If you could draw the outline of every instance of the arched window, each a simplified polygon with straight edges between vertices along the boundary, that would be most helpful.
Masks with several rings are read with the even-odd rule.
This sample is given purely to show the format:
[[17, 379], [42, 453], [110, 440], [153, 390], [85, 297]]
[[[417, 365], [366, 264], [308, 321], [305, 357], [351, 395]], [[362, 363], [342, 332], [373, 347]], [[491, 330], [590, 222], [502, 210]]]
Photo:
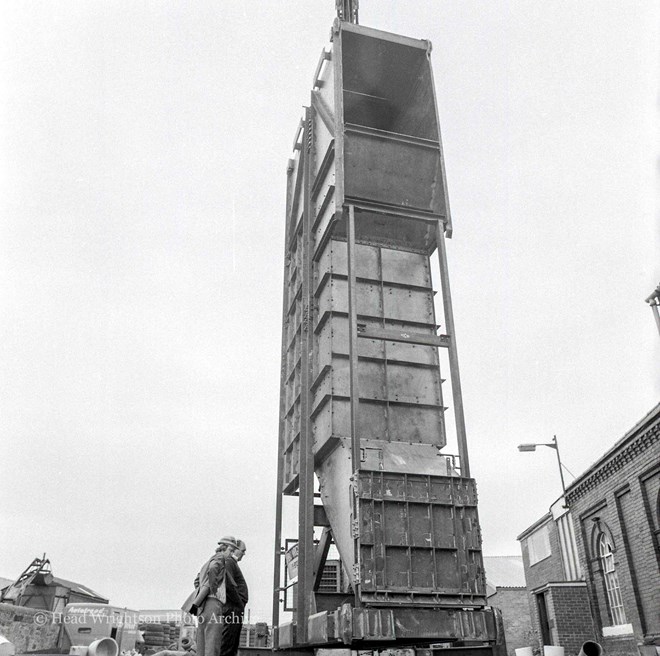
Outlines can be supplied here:
[[601, 532], [598, 538], [598, 553], [602, 569], [607, 595], [607, 599], [613, 623], [619, 625], [626, 623], [625, 612], [621, 595], [619, 582], [614, 560], [614, 551], [610, 537], [606, 533]]

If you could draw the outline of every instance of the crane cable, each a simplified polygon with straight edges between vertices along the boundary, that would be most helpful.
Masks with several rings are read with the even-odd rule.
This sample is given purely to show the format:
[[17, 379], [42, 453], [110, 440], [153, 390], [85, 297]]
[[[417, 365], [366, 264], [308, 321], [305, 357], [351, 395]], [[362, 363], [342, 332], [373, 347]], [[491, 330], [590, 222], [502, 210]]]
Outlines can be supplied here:
[[359, 0], [336, 0], [337, 15], [339, 20], [356, 24], [358, 23], [358, 8]]

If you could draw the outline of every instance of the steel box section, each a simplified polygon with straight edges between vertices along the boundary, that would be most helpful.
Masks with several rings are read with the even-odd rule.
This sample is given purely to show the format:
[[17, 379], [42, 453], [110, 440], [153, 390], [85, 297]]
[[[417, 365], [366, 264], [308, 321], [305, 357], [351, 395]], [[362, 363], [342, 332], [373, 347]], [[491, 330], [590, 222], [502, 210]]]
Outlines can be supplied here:
[[362, 602], [367, 605], [486, 605], [485, 584], [474, 480], [453, 476], [439, 476], [384, 472], [359, 472], [356, 493], [359, 499], [360, 586]]
[[437, 141], [420, 140], [356, 126], [345, 126], [345, 196], [349, 199], [377, 201], [386, 205], [417, 209], [431, 213], [444, 215], [445, 211], [439, 145]]
[[[334, 613], [325, 613], [310, 617], [310, 624], [314, 623], [314, 632], [320, 644], [327, 635], [329, 641], [340, 640], [345, 644], [354, 644], [362, 648], [379, 646], [392, 648], [396, 645], [411, 645], [432, 642], [442, 643], [446, 646], [453, 645], [481, 644], [485, 647], [498, 641], [497, 628], [494, 609], [488, 607], [474, 610], [441, 608], [354, 608], [345, 603]], [[321, 626], [321, 621], [327, 621], [327, 626]]]
[[[445, 443], [442, 396], [437, 347], [361, 338], [358, 344], [358, 375], [361, 405], [358, 417], [358, 433], [361, 439], [433, 444], [441, 448]], [[350, 436], [350, 404], [347, 275], [345, 243], [330, 239], [322, 251], [316, 267], [312, 422], [314, 433], [314, 449], [317, 454], [323, 451], [328, 440]], [[357, 295], [360, 321], [366, 326], [406, 330], [433, 335], [437, 334], [428, 256], [365, 244], [357, 245], [358, 276]]]
[[[490, 641], [483, 574], [474, 482], [457, 474], [453, 461], [439, 452], [446, 442], [438, 347], [454, 348], [452, 330], [438, 337], [429, 257], [438, 248], [443, 289], [443, 321], [449, 326], [443, 233], [451, 230], [435, 96], [429, 57], [430, 43], [344, 23], [334, 23], [332, 50], [323, 54], [316, 72], [310, 104], [297, 130], [288, 172], [278, 484], [278, 494], [299, 495], [299, 540], [304, 557], [297, 587], [296, 625], [283, 625], [278, 633], [278, 648], [312, 644], [351, 643]], [[315, 523], [311, 464], [317, 479], [325, 517], [356, 598], [338, 611], [314, 587], [319, 572], [311, 528]], [[274, 607], [278, 607], [279, 573], [276, 567]], [[405, 332], [407, 341], [395, 339]], [[277, 519], [281, 532], [281, 507]]]
[[343, 23], [338, 35], [341, 40], [342, 64], [343, 119], [346, 124], [360, 125], [374, 129], [426, 139], [437, 139], [438, 129], [432, 76], [429, 58], [430, 45], [428, 41], [404, 38], [391, 34]]
[[356, 238], [418, 250], [430, 254], [435, 247], [435, 236], [426, 221], [449, 219], [433, 79], [429, 56], [430, 44], [426, 41], [404, 38], [343, 23], [335, 39], [340, 39], [341, 69], [338, 73], [341, 83], [341, 105], [336, 108], [340, 113], [341, 135], [343, 202], [354, 202], [362, 209], [356, 228]]
[[296, 630], [295, 624], [290, 621], [283, 623], [276, 627], [273, 627], [273, 644], [275, 649], [289, 648], [294, 646]]
[[495, 643], [497, 636], [494, 621], [494, 615], [491, 609], [472, 610], [452, 609], [397, 608], [392, 611], [395, 619], [396, 633], [397, 640], [402, 642], [427, 641], [440, 641], [449, 640], [455, 642], [474, 642]]

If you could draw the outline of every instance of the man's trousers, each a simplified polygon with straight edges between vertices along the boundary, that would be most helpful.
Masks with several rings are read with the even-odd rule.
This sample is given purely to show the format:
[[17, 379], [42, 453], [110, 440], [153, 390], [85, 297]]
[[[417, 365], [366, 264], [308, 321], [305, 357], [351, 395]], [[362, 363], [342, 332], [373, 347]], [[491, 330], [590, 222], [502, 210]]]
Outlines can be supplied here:
[[236, 608], [225, 607], [223, 614], [221, 646], [219, 656], [236, 656], [239, 647], [241, 631], [243, 622], [243, 611]]
[[207, 597], [203, 607], [202, 612], [198, 617], [198, 625], [196, 634], [197, 656], [220, 656], [221, 651], [222, 631], [224, 625], [223, 620], [223, 610], [222, 605], [219, 600], [213, 597]]

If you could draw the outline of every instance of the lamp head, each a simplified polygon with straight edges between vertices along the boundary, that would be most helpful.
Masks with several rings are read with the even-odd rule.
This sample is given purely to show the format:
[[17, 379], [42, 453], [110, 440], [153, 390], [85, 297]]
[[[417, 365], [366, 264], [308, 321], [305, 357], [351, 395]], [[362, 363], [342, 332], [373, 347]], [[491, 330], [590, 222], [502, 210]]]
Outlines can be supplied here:
[[535, 444], [520, 444], [519, 446], [518, 444], [518, 449], [520, 452], [524, 452], [535, 451], [537, 445]]

